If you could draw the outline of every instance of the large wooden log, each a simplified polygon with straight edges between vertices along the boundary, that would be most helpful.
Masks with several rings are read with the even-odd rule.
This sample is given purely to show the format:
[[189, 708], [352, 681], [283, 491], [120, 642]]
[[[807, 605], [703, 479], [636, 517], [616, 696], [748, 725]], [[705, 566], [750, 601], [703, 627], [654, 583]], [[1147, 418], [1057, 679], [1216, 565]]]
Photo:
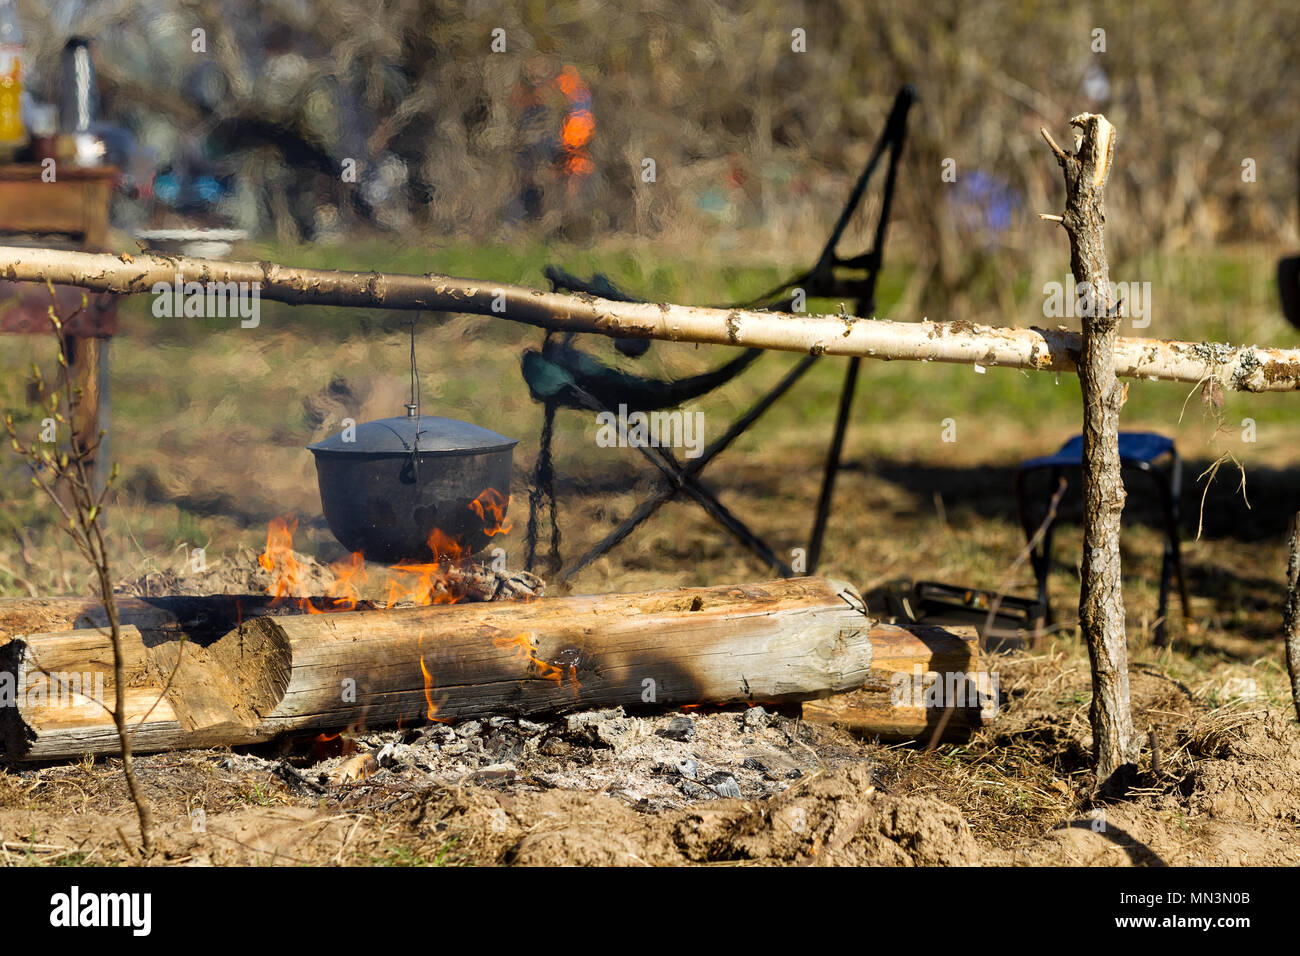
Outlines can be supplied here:
[[802, 712], [804, 720], [841, 726], [857, 735], [889, 741], [966, 741], [973, 731], [992, 719], [998, 705], [997, 676], [981, 670], [978, 635], [974, 627], [943, 627], [915, 624], [906, 628], [875, 627], [871, 632], [872, 664], [865, 684], [856, 691], [803, 703]]
[[[62, 283], [115, 294], [148, 293], [158, 285], [173, 287], [178, 276], [185, 282], [255, 285], [261, 298], [295, 304], [443, 311], [476, 314], [565, 331], [883, 359], [958, 363], [1074, 373], [1082, 353], [1081, 334], [1064, 329], [1008, 328], [975, 325], [968, 322], [895, 322], [873, 317], [793, 315], [764, 311], [704, 308], [665, 303], [633, 303], [547, 292], [510, 284], [445, 276], [347, 272], [291, 267], [265, 262], [233, 262], [144, 254], [127, 256], [0, 246], [0, 277], [13, 280]], [[1117, 375], [1199, 384], [1211, 378], [1227, 388], [1253, 392], [1300, 390], [1300, 350], [1132, 338], [1114, 342]]]
[[[693, 588], [632, 594], [251, 619], [206, 648], [176, 639], [149, 644], [138, 626], [124, 627], [129, 711], [137, 752], [253, 743], [284, 734], [502, 715], [556, 713], [605, 706], [659, 708], [704, 703], [803, 701], [859, 688], [870, 680], [874, 647], [916, 641], [903, 629], [872, 623], [853, 588], [822, 579], [806, 578], [741, 586]], [[117, 751], [111, 720], [87, 699], [97, 679], [111, 695], [112, 675], [106, 637], [94, 629], [52, 634], [18, 635], [0, 650], [0, 678], [11, 674], [19, 698], [4, 710], [0, 738], [10, 759], [62, 759]], [[81, 694], [57, 694], [76, 676]], [[52, 691], [34, 699], [30, 688], [43, 684]]]

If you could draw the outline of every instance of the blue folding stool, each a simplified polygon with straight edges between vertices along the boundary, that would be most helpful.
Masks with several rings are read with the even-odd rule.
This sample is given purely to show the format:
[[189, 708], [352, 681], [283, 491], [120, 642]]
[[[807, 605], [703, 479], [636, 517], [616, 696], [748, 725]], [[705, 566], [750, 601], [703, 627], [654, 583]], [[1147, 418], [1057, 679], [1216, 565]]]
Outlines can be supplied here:
[[[1154, 636], [1156, 646], [1166, 646], [1166, 614], [1172, 578], [1176, 575], [1184, 619], [1189, 620], [1189, 600], [1181, 562], [1179, 524], [1182, 466], [1172, 439], [1153, 432], [1121, 432], [1119, 436], [1119, 453], [1122, 467], [1144, 472], [1152, 477], [1160, 497], [1166, 536], [1162, 568], [1157, 621]], [[1064, 470], [1082, 468], [1082, 435], [1070, 438], [1055, 454], [1030, 459], [1020, 463], [1015, 475], [1014, 488], [1021, 522], [1028, 541], [1032, 539], [1042, 521], [1031, 516], [1026, 492], [1028, 475], [1047, 469], [1050, 473], [1049, 487], [1054, 491]], [[1039, 599], [1050, 615], [1047, 586], [1051, 563], [1053, 523], [1047, 526], [1041, 544], [1031, 554], [1031, 563], [1036, 577]], [[1168, 468], [1157, 467], [1157, 461], [1169, 458]]]

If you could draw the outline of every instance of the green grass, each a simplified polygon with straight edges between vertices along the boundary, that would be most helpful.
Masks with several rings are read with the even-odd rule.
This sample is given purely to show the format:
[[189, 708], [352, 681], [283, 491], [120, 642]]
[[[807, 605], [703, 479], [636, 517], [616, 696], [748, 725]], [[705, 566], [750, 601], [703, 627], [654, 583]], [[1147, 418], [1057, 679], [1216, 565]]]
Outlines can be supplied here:
[[456, 857], [452, 854], [458, 838], [452, 838], [431, 852], [425, 847], [413, 847], [401, 844], [391, 844], [380, 848], [378, 853], [370, 855], [367, 862], [371, 865], [395, 867], [442, 867], [456, 865]]

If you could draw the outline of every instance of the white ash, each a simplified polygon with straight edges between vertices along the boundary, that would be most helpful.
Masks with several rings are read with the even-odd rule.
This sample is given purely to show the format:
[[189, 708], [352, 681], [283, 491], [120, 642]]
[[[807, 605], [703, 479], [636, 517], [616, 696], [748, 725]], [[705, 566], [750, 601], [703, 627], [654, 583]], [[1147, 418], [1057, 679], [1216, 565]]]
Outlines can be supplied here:
[[[579, 712], [548, 721], [502, 717], [356, 735], [350, 738], [359, 752], [372, 752], [376, 767], [364, 780], [336, 783], [331, 777], [348, 756], [336, 757], [276, 775], [290, 783], [295, 774], [302, 778], [301, 786], [323, 790], [349, 800], [439, 786], [475, 785], [505, 790], [556, 789], [609, 793], [645, 810], [662, 810], [725, 797], [759, 800], [784, 790], [806, 773], [862, 760], [863, 745], [837, 730], [754, 708], [638, 717], [618, 708]], [[261, 762], [274, 771], [278, 761], [239, 755], [228, 760]]]

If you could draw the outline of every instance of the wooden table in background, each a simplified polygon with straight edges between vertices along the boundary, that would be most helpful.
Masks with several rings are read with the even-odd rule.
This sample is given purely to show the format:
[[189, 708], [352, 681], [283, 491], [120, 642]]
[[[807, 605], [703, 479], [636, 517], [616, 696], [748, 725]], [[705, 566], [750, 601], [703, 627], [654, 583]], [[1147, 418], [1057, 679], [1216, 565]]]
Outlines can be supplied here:
[[[106, 252], [110, 198], [119, 171], [111, 167], [77, 168], [64, 163], [55, 168], [55, 182], [44, 182], [40, 164], [0, 165], [0, 244], [57, 246]], [[86, 309], [78, 311], [84, 291], [75, 287], [55, 286], [60, 317], [72, 316], [65, 328], [69, 337], [70, 373], [74, 386], [82, 390], [80, 413], [72, 425], [83, 442], [92, 443], [101, 431], [105, 434], [91, 463], [96, 487], [102, 487], [106, 468], [94, 466], [108, 460], [108, 341], [117, 329], [117, 297], [110, 294], [90, 294]], [[49, 334], [48, 308], [51, 300], [47, 289], [37, 284], [0, 281], [0, 332]]]

